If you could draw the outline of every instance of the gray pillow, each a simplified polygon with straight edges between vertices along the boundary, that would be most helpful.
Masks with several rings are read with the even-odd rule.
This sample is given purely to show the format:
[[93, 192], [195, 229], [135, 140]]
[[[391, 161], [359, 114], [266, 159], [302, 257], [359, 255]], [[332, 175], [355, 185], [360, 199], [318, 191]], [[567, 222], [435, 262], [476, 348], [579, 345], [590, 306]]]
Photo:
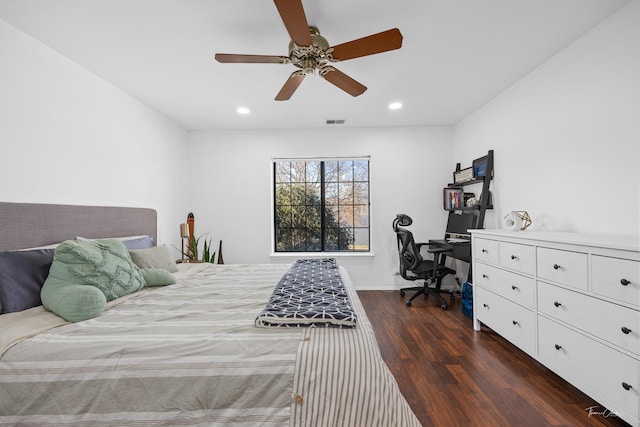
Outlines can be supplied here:
[[173, 273], [179, 271], [170, 248], [165, 245], [155, 247], [146, 249], [138, 249], [129, 251], [132, 261], [140, 268], [157, 268], [166, 270]]
[[90, 238], [86, 238], [81, 236], [77, 236], [75, 240], [91, 240], [95, 241], [104, 240], [109, 240], [113, 239], [121, 241], [128, 250], [137, 249], [142, 249], [154, 247], [154, 242], [152, 237], [148, 236], [144, 236], [139, 236], [117, 237], [100, 239]]
[[48, 275], [53, 258], [55, 248], [7, 252], [0, 252], [0, 314], [20, 311], [41, 305], [40, 291]]
[[154, 246], [154, 242], [152, 237], [148, 236], [141, 236], [143, 237], [138, 237], [131, 239], [123, 239], [122, 241], [125, 247], [129, 250], [150, 248]]

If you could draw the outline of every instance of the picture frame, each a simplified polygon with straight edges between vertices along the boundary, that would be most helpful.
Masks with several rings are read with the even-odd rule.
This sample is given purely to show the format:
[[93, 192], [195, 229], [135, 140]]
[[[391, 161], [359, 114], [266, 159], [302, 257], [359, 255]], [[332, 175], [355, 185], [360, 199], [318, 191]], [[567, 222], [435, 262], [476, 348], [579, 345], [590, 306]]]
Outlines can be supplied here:
[[485, 177], [486, 175], [488, 163], [488, 155], [473, 160], [472, 165], [474, 178], [476, 178]]
[[453, 182], [454, 184], [458, 184], [470, 181], [474, 179], [474, 172], [473, 167], [470, 167], [465, 169], [459, 170], [453, 172]]

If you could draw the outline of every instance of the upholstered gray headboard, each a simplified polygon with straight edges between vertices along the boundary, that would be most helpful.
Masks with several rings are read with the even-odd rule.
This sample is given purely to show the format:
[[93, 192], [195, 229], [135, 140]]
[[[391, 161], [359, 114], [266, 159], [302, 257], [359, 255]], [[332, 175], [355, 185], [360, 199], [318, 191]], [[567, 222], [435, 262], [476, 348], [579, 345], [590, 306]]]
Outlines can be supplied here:
[[87, 206], [0, 202], [0, 251], [14, 250], [47, 245], [74, 238], [79, 236], [88, 238], [119, 237], [138, 235], [148, 235], [152, 237], [157, 245], [157, 214], [155, 210], [142, 208]]

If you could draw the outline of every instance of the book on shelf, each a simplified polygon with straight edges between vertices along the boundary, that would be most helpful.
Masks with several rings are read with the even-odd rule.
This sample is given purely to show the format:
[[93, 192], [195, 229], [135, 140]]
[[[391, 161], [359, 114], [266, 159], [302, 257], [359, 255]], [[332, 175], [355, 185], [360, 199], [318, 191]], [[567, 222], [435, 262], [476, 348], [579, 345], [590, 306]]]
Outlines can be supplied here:
[[443, 189], [443, 204], [445, 210], [452, 210], [461, 209], [464, 205], [464, 197], [462, 188], [454, 187], [448, 187]]

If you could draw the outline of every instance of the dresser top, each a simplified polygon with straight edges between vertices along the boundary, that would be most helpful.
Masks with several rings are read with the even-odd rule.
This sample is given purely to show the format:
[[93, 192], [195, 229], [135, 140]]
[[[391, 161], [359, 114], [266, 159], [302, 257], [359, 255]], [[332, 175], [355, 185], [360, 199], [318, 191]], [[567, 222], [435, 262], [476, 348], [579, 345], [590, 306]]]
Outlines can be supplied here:
[[524, 240], [550, 242], [617, 249], [631, 251], [640, 252], [640, 236], [596, 234], [592, 233], [562, 232], [550, 231], [516, 231], [497, 229], [475, 229], [469, 231], [474, 235], [479, 236], [520, 239]]

